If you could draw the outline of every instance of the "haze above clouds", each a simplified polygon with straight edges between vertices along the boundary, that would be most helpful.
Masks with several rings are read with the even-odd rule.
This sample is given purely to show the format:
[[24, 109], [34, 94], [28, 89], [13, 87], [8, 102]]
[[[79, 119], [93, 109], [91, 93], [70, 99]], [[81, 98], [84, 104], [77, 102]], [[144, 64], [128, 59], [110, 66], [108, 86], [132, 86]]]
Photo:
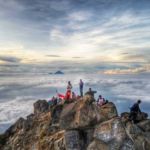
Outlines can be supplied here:
[[149, 68], [144, 68], [150, 65], [150, 16], [150, 0], [85, 0], [77, 0], [73, 1], [67, 0], [41, 0], [43, 1], [35, 0], [12, 0], [10, 1], [0, 0], [0, 72], [3, 73], [46, 73], [61, 70], [66, 73], [94, 73], [123, 74], [130, 74], [149, 73]]

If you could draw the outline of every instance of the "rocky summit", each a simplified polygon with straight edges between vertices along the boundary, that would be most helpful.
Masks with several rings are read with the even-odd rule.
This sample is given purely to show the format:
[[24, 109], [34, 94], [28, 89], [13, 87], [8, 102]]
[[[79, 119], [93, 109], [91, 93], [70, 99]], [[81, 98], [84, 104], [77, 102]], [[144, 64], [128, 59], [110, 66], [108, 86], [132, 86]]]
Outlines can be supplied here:
[[0, 149], [3, 150], [150, 150], [150, 120], [147, 114], [143, 114], [137, 117], [137, 120], [135, 124], [132, 124], [128, 119], [129, 113], [126, 112], [121, 114], [122, 117], [118, 117], [118, 113], [116, 107], [114, 103], [110, 102], [100, 107], [98, 107], [94, 98], [87, 94], [81, 99], [74, 99], [67, 101], [63, 100], [58, 104], [53, 103], [49, 104], [46, 100], [39, 100], [33, 104], [34, 108], [34, 114], [31, 114], [24, 119], [23, 118], [19, 118], [16, 123], [9, 128], [5, 133], [0, 135]]

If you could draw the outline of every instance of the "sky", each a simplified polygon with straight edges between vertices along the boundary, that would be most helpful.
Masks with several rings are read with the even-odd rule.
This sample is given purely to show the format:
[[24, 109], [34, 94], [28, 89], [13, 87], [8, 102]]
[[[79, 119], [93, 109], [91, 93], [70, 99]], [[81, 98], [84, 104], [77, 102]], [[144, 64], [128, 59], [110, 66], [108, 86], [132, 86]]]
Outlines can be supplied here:
[[10, 74], [8, 75], [27, 73], [48, 73], [60, 70], [65, 73], [69, 73], [76, 74], [74, 73], [87, 74], [95, 73], [102, 74], [139, 74], [143, 73], [150, 74], [150, 4], [150, 0], [0, 0], [0, 74]]

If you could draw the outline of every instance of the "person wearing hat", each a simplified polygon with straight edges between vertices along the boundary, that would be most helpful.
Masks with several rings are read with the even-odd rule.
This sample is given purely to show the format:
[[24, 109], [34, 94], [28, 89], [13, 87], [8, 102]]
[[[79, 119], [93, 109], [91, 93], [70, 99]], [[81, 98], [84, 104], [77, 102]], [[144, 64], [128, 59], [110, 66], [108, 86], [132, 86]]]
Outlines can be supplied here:
[[133, 120], [130, 122], [134, 123], [138, 114], [138, 113], [142, 113], [139, 107], [139, 106], [141, 102], [141, 100], [138, 100], [137, 103], [136, 103], [130, 108], [131, 110], [131, 112], [129, 116], [130, 117], [128, 118]]
[[76, 96], [74, 92], [72, 92], [72, 98], [76, 98]]

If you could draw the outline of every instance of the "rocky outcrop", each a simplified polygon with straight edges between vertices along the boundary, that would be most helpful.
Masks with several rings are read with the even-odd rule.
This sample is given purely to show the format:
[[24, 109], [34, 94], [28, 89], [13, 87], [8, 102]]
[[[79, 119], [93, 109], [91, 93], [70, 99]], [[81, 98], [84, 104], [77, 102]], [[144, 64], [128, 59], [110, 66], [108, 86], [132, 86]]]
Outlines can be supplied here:
[[23, 118], [19, 118], [15, 124], [11, 126], [7, 131], [6, 129], [6, 133], [10, 136], [14, 135], [16, 132], [23, 128], [23, 125], [25, 120]]
[[[76, 129], [85, 128], [90, 126], [95, 125], [100, 122], [100, 117], [99, 108], [94, 105], [88, 101], [83, 99], [80, 99], [74, 103], [66, 104], [63, 105], [63, 109], [60, 116], [59, 124], [61, 129]], [[52, 117], [53, 119], [53, 116]]]
[[[142, 121], [143, 120], [147, 119], [148, 115], [147, 113], [141, 113], [143, 114], [138, 114], [135, 121], [138, 122]], [[125, 112], [121, 114], [121, 117], [126, 118], [128, 118], [130, 114], [131, 113]]]
[[96, 143], [100, 142], [98, 141], [105, 143], [100, 145], [102, 145], [101, 149], [103, 149], [103, 145], [108, 149], [112, 149], [113, 146], [113, 149], [121, 150], [122, 149], [131, 150], [135, 150], [135, 146], [134, 143], [130, 137], [127, 133], [125, 128], [120, 118], [114, 118], [110, 120], [102, 123], [98, 125], [96, 125], [94, 135], [95, 139], [97, 139]]
[[144, 121], [137, 123], [137, 125], [142, 131], [146, 132], [150, 131], [150, 120], [144, 120]]
[[45, 100], [39, 100], [33, 104], [34, 106], [34, 115], [37, 116], [42, 115], [40, 114], [45, 114], [49, 112], [49, 106], [47, 101]]
[[106, 121], [115, 117], [118, 117], [118, 113], [115, 105], [113, 104], [115, 103], [110, 102], [105, 105], [103, 105], [100, 107], [101, 121], [101, 122]]
[[[34, 103], [34, 114], [30, 114], [26, 119], [21, 118], [13, 125], [2, 135], [0, 135], [0, 149], [5, 150], [149, 150], [150, 144], [150, 120], [143, 117], [136, 124], [132, 124], [127, 118], [129, 114], [127, 113], [123, 113], [121, 118], [118, 117], [118, 113], [116, 107], [114, 103], [110, 102], [98, 108], [95, 98], [90, 95], [86, 94], [82, 99], [73, 99], [69, 101], [63, 100], [57, 104], [53, 105], [49, 105], [45, 100], [39, 100]], [[2, 139], [5, 137], [5, 140]]]

